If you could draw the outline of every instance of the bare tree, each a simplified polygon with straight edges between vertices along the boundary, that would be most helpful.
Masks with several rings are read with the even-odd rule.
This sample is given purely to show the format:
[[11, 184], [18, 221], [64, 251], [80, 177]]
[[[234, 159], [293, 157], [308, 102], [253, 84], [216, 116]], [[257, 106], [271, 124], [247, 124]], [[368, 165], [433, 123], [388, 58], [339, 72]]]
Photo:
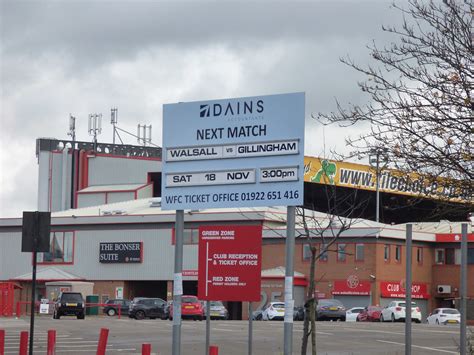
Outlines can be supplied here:
[[[316, 354], [316, 323], [315, 321], [317, 300], [315, 296], [316, 278], [316, 261], [330, 252], [335, 251], [332, 248], [342, 234], [348, 230], [356, 223], [360, 221], [360, 217], [368, 203], [368, 200], [364, 200], [357, 196], [357, 189], [350, 193], [338, 194], [335, 186], [327, 186], [325, 189], [327, 205], [327, 213], [322, 217], [316, 217], [313, 211], [309, 216], [308, 211], [303, 208], [297, 208], [297, 214], [299, 218], [299, 222], [302, 226], [302, 232], [297, 237], [303, 239], [308, 243], [311, 254], [309, 270], [309, 286], [307, 292], [305, 306], [305, 316], [304, 321], [301, 354], [306, 355], [307, 351], [309, 337], [311, 336], [311, 344], [312, 354]], [[319, 251], [316, 245], [320, 245]]]
[[334, 123], [345, 126], [361, 123], [370, 124], [371, 129], [365, 134], [349, 138], [347, 142], [354, 150], [354, 154], [365, 156], [372, 147], [386, 147], [392, 166], [406, 172], [418, 172], [425, 177], [424, 184], [437, 182], [441, 176], [457, 186], [447, 197], [472, 201], [474, 175], [473, 150], [472, 146], [473, 128], [472, 110], [474, 106], [472, 94], [474, 81], [472, 55], [473, 51], [471, 21], [473, 9], [468, 1], [456, 0], [431, 1], [408, 0], [400, 6], [393, 4], [393, 8], [404, 17], [400, 27], [383, 26], [382, 30], [395, 36], [394, 40], [388, 47], [380, 48], [374, 43], [368, 47], [375, 65], [359, 66], [350, 57], [342, 58], [342, 62], [366, 76], [366, 80], [357, 84], [361, 91], [368, 95], [369, 101], [367, 105], [349, 105], [345, 108], [337, 101], [337, 110], [328, 114], [320, 112], [316, 117], [324, 124]]

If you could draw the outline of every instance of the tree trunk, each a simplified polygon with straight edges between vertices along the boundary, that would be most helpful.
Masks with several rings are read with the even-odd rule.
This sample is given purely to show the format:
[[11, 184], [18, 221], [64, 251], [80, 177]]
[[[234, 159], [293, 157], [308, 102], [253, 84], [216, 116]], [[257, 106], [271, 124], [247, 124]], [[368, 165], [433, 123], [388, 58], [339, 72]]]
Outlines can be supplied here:
[[[312, 353], [316, 354], [315, 324], [314, 318], [315, 314], [314, 298], [315, 282], [315, 276], [316, 254], [316, 248], [312, 245], [310, 246], [311, 254], [310, 270], [309, 281], [309, 286], [307, 296], [307, 300], [304, 306], [305, 308], [305, 312], [302, 343], [301, 350], [301, 355], [306, 355], [307, 351], [308, 341], [309, 335], [314, 333], [314, 340], [312, 334]], [[309, 329], [310, 323], [311, 321], [311, 332]]]

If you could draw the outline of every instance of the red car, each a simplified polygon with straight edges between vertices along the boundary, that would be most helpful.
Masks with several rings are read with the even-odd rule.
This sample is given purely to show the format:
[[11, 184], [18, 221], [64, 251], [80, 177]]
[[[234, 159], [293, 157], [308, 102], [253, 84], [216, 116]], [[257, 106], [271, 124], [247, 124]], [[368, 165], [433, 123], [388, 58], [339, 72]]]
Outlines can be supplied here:
[[382, 307], [376, 306], [367, 306], [363, 311], [359, 313], [356, 319], [356, 321], [361, 322], [379, 322], [382, 309]]
[[[202, 321], [203, 317], [203, 308], [201, 303], [196, 296], [190, 295], [182, 295], [182, 303], [181, 307], [182, 313], [182, 319], [188, 318]], [[172, 320], [173, 318], [173, 304], [171, 304], [169, 314], [169, 319]]]

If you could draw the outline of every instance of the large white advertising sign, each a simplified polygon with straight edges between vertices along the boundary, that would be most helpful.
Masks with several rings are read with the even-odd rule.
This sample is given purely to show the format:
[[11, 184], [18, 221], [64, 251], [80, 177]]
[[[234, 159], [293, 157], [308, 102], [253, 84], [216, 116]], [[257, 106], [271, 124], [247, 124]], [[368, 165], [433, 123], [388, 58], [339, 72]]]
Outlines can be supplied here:
[[193, 209], [290, 205], [299, 205], [303, 203], [304, 128], [305, 103], [304, 93], [287, 94], [163, 105], [163, 167], [162, 190], [162, 209]]

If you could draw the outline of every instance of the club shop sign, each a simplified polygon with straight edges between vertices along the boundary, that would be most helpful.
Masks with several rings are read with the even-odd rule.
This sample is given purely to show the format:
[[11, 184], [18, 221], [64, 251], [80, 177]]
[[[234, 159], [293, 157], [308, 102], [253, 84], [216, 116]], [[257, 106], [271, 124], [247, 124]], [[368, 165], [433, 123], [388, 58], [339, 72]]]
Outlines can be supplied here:
[[99, 246], [99, 263], [142, 263], [143, 247], [143, 242], [102, 242]]

